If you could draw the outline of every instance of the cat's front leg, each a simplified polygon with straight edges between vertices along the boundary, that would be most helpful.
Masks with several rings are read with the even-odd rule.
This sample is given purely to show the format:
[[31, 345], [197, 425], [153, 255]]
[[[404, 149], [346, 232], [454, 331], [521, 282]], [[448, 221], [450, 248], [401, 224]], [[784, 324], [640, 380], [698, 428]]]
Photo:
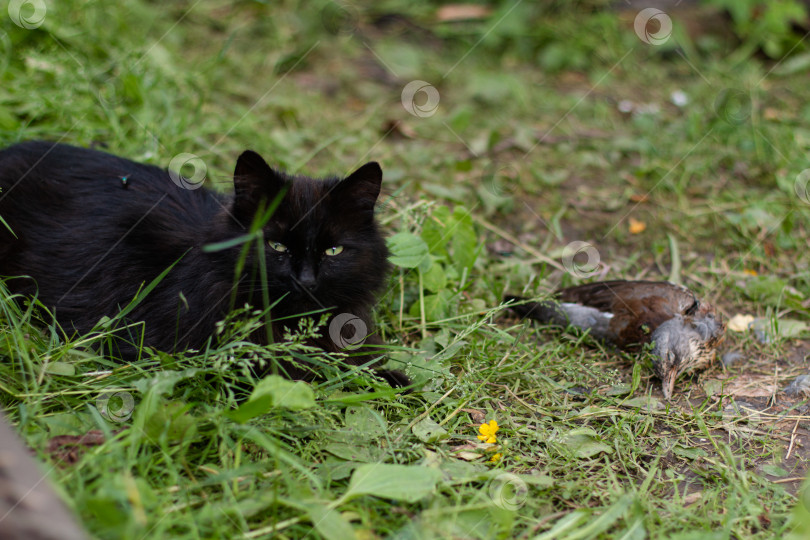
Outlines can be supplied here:
[[[362, 354], [352, 357], [352, 364], [361, 365], [366, 363], [373, 358], [383, 356], [374, 365], [383, 363], [386, 350], [383, 346], [386, 344], [382, 340], [376, 333], [368, 336], [358, 350]], [[375, 374], [386, 381], [392, 388], [404, 388], [410, 386], [412, 383], [411, 379], [402, 371], [385, 369], [377, 367], [373, 367]]]
[[377, 367], [385, 361], [386, 350], [385, 344], [378, 334], [367, 330], [372, 326], [362, 318], [355, 316], [345, 320], [338, 315], [330, 319], [327, 335], [317, 345], [329, 352], [343, 352], [349, 355], [345, 362], [351, 365], [369, 365], [374, 371], [376, 375], [383, 379], [395, 388], [403, 388], [412, 385], [410, 378], [402, 371], [385, 369]]

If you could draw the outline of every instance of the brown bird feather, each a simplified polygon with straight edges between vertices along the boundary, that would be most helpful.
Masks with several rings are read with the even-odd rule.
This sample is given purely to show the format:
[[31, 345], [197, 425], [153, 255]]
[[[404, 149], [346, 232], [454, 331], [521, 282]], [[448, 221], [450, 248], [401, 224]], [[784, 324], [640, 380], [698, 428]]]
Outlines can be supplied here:
[[[652, 342], [656, 375], [661, 379], [664, 396], [670, 398], [677, 378], [683, 373], [707, 368], [715, 359], [717, 347], [724, 337], [725, 325], [711, 304], [703, 302], [689, 289], [669, 282], [614, 280], [580, 285], [558, 290], [551, 301], [531, 302], [508, 306], [519, 316], [550, 324], [565, 326], [569, 325], [588, 331], [595, 338], [623, 350], [635, 351]], [[506, 296], [505, 301], [525, 302], [524, 297]]]

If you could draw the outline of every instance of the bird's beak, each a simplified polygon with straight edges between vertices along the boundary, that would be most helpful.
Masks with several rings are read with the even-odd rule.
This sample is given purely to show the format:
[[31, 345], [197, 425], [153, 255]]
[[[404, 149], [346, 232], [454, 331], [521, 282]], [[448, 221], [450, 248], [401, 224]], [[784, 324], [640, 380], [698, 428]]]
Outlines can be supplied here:
[[665, 376], [662, 381], [662, 389], [665, 399], [669, 400], [672, 396], [678, 372], [677, 367], [668, 372]]

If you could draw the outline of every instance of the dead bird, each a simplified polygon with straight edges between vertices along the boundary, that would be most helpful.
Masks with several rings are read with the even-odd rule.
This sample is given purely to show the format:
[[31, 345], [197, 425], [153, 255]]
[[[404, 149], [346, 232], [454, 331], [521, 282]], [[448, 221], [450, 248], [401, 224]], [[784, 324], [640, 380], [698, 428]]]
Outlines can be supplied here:
[[[625, 351], [638, 351], [647, 343], [652, 343], [655, 373], [661, 379], [664, 397], [669, 399], [672, 395], [676, 379], [683, 373], [707, 368], [715, 359], [718, 346], [725, 336], [725, 323], [712, 305], [701, 301], [693, 292], [682, 286], [663, 281], [643, 281], [613, 280], [585, 284], [562, 289], [555, 292], [553, 300], [509, 305], [510, 309], [521, 317], [559, 326], [572, 326], [589, 331], [594, 338]], [[523, 302], [524, 298], [507, 295], [504, 301]]]

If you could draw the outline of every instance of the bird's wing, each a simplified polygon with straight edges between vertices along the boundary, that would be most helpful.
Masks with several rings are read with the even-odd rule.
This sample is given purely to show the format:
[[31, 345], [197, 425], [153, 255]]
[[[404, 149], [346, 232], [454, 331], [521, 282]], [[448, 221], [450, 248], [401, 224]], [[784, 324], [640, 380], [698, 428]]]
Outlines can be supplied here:
[[695, 310], [698, 304], [697, 298], [686, 288], [667, 282], [614, 280], [586, 284], [567, 288], [558, 291], [559, 298], [564, 302], [573, 302], [613, 314], [610, 324], [614, 343], [621, 348], [649, 342], [652, 332], [663, 322], [679, 314], [683, 315]]
[[624, 299], [634, 299], [661, 298], [664, 302], [660, 305], [673, 314], [689, 315], [689, 311], [696, 309], [697, 298], [688, 288], [665, 281], [645, 281], [614, 280], [590, 283], [567, 288], [557, 291], [558, 298], [565, 302], [573, 302], [603, 310], [614, 312]]

